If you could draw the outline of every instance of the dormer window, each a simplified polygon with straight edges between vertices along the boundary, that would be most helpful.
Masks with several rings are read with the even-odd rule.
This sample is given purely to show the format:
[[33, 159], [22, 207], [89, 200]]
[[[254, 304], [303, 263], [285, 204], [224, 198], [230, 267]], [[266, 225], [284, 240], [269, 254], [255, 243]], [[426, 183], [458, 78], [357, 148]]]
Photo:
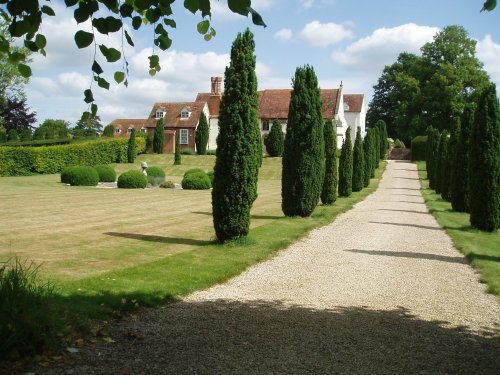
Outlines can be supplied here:
[[160, 119], [164, 117], [164, 113], [165, 113], [162, 109], [158, 109], [156, 112], [155, 118], [158, 119]]
[[188, 108], [183, 108], [181, 111], [181, 119], [188, 119], [190, 117], [190, 113]]
[[120, 134], [121, 133], [121, 129], [119, 128], [115, 128], [115, 134]]
[[140, 130], [141, 133], [146, 133], [147, 131], [145, 127], [142, 127]]
[[129, 127], [127, 130], [127, 134], [131, 134], [132, 132], [132, 127]]
[[349, 111], [349, 107], [348, 103], [344, 102], [344, 111]]

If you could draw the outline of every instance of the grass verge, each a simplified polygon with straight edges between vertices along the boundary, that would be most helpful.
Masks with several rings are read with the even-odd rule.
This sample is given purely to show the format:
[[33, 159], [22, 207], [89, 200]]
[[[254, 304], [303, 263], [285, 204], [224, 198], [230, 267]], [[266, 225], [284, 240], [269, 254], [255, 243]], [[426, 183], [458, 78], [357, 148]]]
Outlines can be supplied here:
[[425, 162], [417, 162], [419, 176], [421, 181], [422, 193], [427, 206], [440, 225], [447, 233], [451, 238], [455, 247], [461, 251], [469, 260], [471, 265], [479, 271], [480, 275], [480, 280], [488, 285], [488, 291], [498, 296], [500, 293], [500, 231], [492, 232], [484, 232], [471, 227], [469, 220], [469, 214], [452, 211], [451, 203], [442, 199], [441, 196], [430, 189], [427, 177]]

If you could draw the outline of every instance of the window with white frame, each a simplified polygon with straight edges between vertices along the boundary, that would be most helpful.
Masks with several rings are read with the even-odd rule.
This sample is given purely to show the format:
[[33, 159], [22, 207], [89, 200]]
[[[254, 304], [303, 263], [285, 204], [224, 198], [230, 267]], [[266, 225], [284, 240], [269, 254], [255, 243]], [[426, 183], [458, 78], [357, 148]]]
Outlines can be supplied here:
[[158, 119], [160, 119], [164, 117], [164, 111], [162, 109], [158, 109], [156, 112], [155, 118]]
[[115, 128], [115, 134], [120, 134], [121, 133], [121, 129], [119, 128]]
[[180, 144], [188, 144], [188, 129], [180, 129]]
[[262, 131], [269, 131], [269, 120], [263, 120], [262, 125]]
[[146, 133], [147, 131], [148, 130], [144, 127], [143, 126], [140, 130], [141, 133]]
[[190, 113], [188, 109], [187, 108], [183, 108], [185, 109], [182, 109], [181, 114], [181, 119], [188, 119], [190, 115]]
[[127, 134], [131, 134], [132, 132], [132, 127], [129, 127], [127, 130]]

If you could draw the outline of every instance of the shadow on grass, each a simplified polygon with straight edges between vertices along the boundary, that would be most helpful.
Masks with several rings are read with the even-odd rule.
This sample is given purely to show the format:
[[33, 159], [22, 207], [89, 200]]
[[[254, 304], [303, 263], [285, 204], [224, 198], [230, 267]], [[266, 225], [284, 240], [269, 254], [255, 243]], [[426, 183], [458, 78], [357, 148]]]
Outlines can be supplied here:
[[180, 238], [160, 236], [148, 235], [138, 234], [134, 233], [112, 232], [105, 232], [104, 234], [111, 236], [131, 239], [143, 241], [163, 243], [168, 244], [176, 244], [197, 246], [201, 246], [214, 244], [213, 241], [200, 240], [185, 238]]
[[386, 256], [402, 258], [420, 259], [433, 260], [451, 263], [468, 264], [466, 258], [462, 257], [455, 257], [443, 256], [434, 254], [413, 252], [390, 251], [372, 250], [350, 249], [346, 249], [345, 251], [356, 253], [372, 255], [377, 256]]
[[477, 254], [473, 252], [470, 253], [466, 255], [471, 261], [478, 260], [484, 260], [496, 262], [500, 262], [500, 257], [498, 256], [493, 256], [481, 254]]
[[390, 222], [386, 222], [370, 221], [369, 223], [379, 224], [390, 225], [406, 227], [411, 227], [424, 229], [440, 231], [444, 231], [444, 229], [437, 227], [427, 226], [414, 224], [396, 223]]
[[[257, 219], [269, 220], [273, 220], [282, 219], [286, 216], [279, 216], [261, 215], [251, 215], [251, 218], [254, 219], [259, 220]], [[190, 213], [208, 216], [212, 216], [212, 212], [194, 211]]]
[[[321, 310], [292, 305], [285, 305], [277, 301], [254, 301], [244, 302], [217, 300], [211, 301], [174, 303], [160, 309], [146, 311], [135, 320], [125, 321], [109, 332], [115, 342], [111, 345], [99, 341], [94, 347], [84, 348], [74, 356], [74, 363], [58, 370], [60, 374], [69, 369], [74, 373], [119, 374], [125, 369], [132, 374], [151, 374], [155, 373], [174, 374], [207, 373], [255, 374], [284, 373], [293, 374], [314, 373], [337, 374], [455, 374], [459, 373], [482, 374], [500, 373], [500, 362], [498, 356], [500, 341], [493, 331], [474, 333], [466, 327], [449, 327], [445, 321], [425, 321], [412, 314], [410, 310], [401, 307], [391, 310], [374, 310], [361, 307], [339, 307]], [[47, 371], [39, 368], [36, 373]]]
[[376, 210], [388, 211], [401, 212], [412, 213], [425, 215], [429, 215], [431, 214], [427, 212], [417, 211], [408, 210], [394, 209], [389, 209], [381, 208]]

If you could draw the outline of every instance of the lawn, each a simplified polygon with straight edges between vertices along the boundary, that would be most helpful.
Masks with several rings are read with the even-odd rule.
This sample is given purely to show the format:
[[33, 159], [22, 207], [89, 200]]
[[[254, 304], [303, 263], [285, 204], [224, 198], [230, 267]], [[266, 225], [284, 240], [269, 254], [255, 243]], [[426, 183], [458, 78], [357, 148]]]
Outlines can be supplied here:
[[[137, 304], [153, 306], [225, 280], [241, 272], [250, 265], [267, 258], [296, 240], [312, 229], [333, 221], [336, 215], [349, 209], [373, 191], [378, 184], [383, 168], [379, 168], [369, 187], [347, 198], [341, 198], [332, 206], [318, 206], [311, 218], [285, 218], [281, 210], [281, 158], [265, 158], [261, 169], [259, 183], [259, 196], [252, 209], [251, 234], [246, 240], [221, 246], [214, 243], [210, 191], [190, 191], [166, 189], [125, 190], [88, 187], [70, 187], [59, 183], [59, 175], [48, 175], [0, 178], [0, 262], [16, 255], [41, 265], [40, 274], [55, 283], [62, 304], [69, 309], [75, 308], [86, 317], [101, 318], [112, 311]], [[182, 156], [182, 166], [173, 166], [173, 155], [141, 155], [134, 164], [121, 164], [114, 166], [118, 173], [139, 167], [141, 161], [164, 168], [170, 181], [180, 182], [185, 171], [190, 168], [212, 169], [215, 160], [213, 156]]]
[[429, 188], [425, 166], [425, 162], [417, 162], [420, 179], [421, 179], [422, 191], [426, 204], [429, 210], [435, 217], [441, 227], [443, 227], [451, 238], [456, 248], [460, 250], [469, 260], [472, 266], [476, 268], [480, 273], [481, 277], [481, 281], [487, 284], [489, 292], [496, 295], [500, 295], [500, 230], [492, 233], [485, 232], [472, 228], [469, 221], [469, 214], [456, 212], [452, 210], [450, 203], [444, 200], [437, 194]]

